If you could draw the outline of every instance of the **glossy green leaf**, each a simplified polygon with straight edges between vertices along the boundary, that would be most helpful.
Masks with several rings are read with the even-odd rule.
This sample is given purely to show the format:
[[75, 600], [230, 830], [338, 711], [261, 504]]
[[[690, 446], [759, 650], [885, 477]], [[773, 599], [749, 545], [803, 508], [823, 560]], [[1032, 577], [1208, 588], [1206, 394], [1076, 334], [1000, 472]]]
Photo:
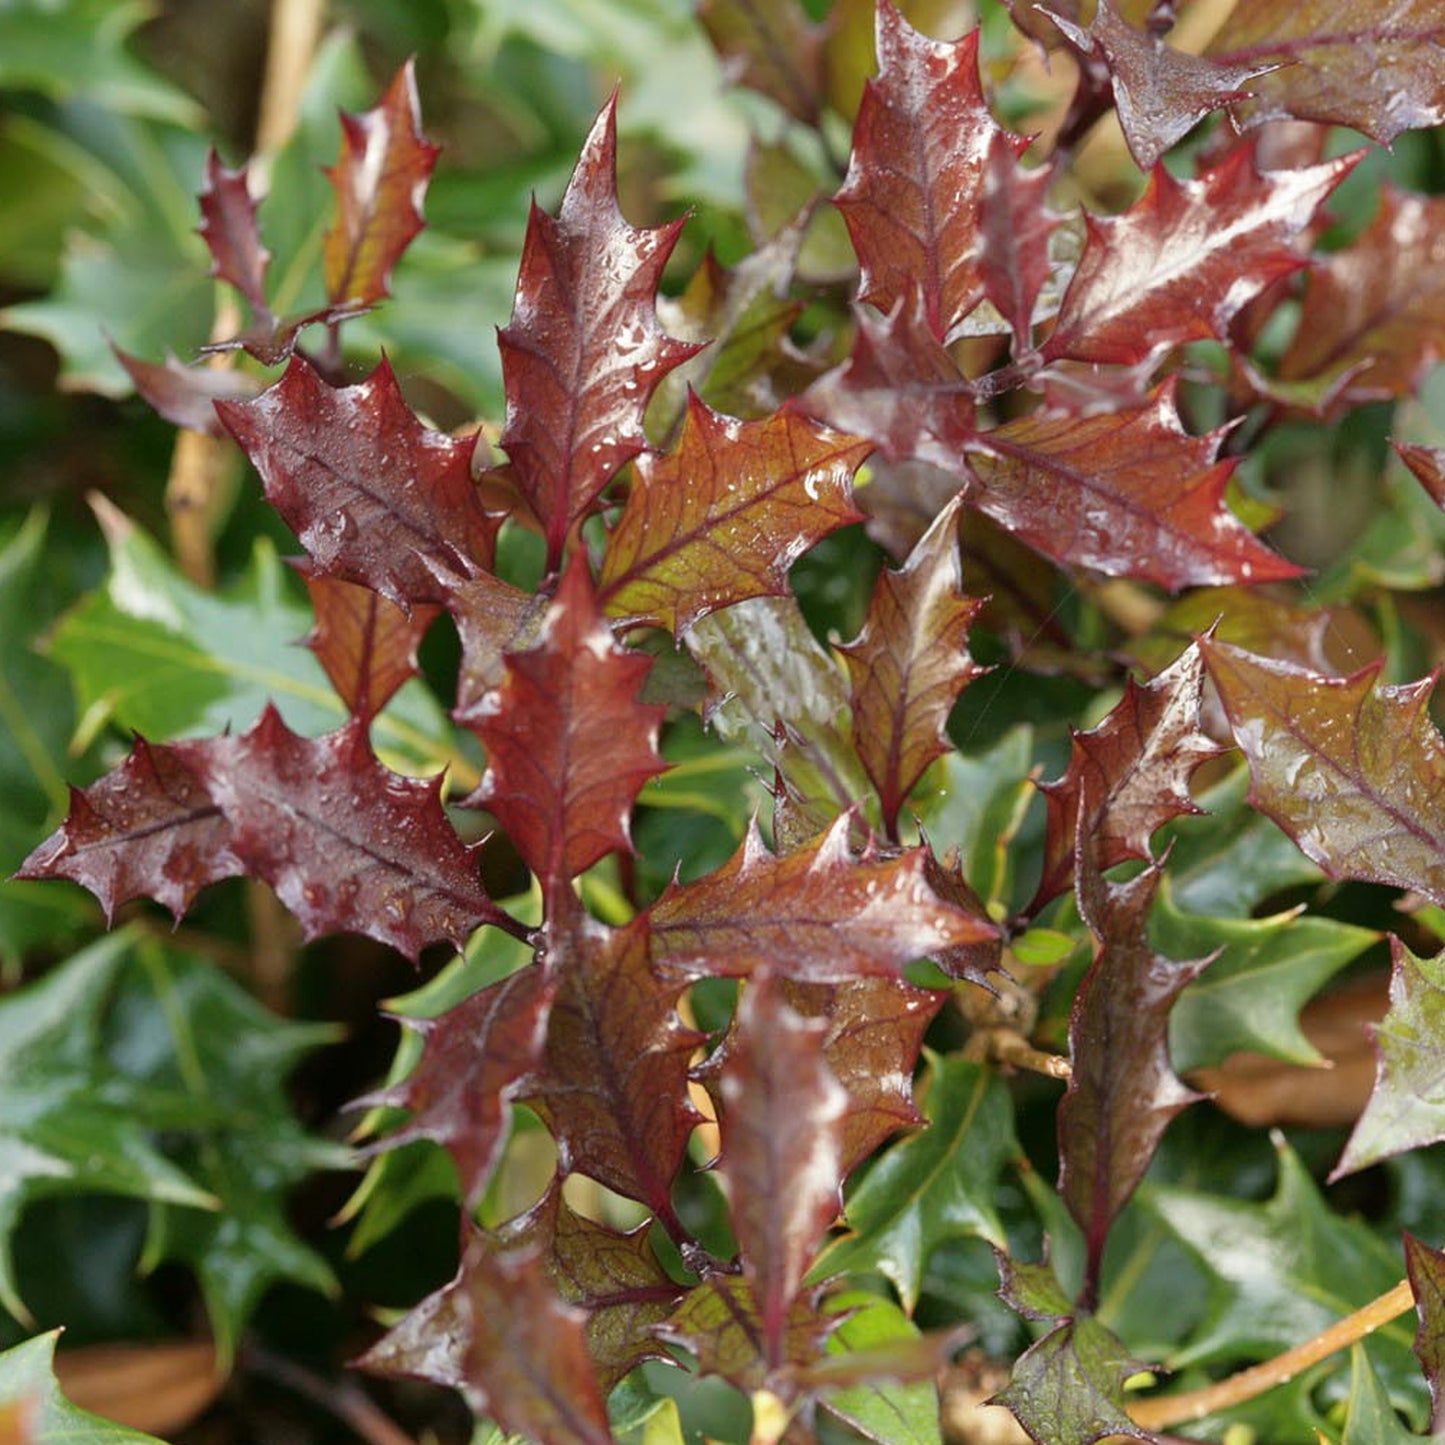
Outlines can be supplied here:
[[[938, 1389], [931, 1381], [907, 1383], [889, 1382], [861, 1384], [825, 1393], [822, 1397], [823, 1408], [880, 1445], [941, 1445]], [[829, 1355], [843, 1358], [852, 1353], [885, 1347], [896, 1342], [917, 1339], [918, 1330], [899, 1307], [887, 1299], [861, 1294], [836, 1296], [831, 1303], [840, 1310], [852, 1309], [827, 1342]]]
[[1392, 1404], [1371, 1363], [1365, 1343], [1356, 1343], [1350, 1351], [1350, 1384], [1340, 1445], [1407, 1445], [1423, 1439], [1406, 1428]]
[[164, 1445], [154, 1437], [105, 1420], [71, 1404], [64, 1396], [54, 1375], [54, 1353], [60, 1330], [30, 1339], [0, 1354], [0, 1438], [43, 1445]]

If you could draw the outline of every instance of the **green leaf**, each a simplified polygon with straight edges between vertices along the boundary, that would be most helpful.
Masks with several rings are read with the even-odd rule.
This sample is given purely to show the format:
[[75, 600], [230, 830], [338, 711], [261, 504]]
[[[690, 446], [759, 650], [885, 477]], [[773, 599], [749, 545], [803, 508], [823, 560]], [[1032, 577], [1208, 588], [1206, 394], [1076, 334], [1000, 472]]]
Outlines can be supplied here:
[[1380, 937], [1377, 932], [1322, 917], [1301, 917], [1296, 909], [1263, 918], [1224, 919], [1184, 913], [1176, 907], [1167, 876], [1151, 917], [1152, 931], [1161, 950], [1171, 956], [1203, 956], [1219, 949], [1219, 956], [1175, 1003], [1170, 1018], [1170, 1055], [1178, 1072], [1215, 1066], [1236, 1051], [1250, 1051], [1302, 1065], [1323, 1064], [1323, 1058], [1299, 1029], [1298, 1012], [1326, 981]]
[[164, 1445], [153, 1436], [104, 1420], [71, 1404], [62, 1393], [54, 1374], [54, 1350], [61, 1331], [56, 1330], [29, 1340], [0, 1355], [0, 1438], [56, 1445]]
[[929, 1055], [930, 1075], [924, 1111], [930, 1125], [922, 1132], [899, 1143], [882, 1156], [849, 1197], [844, 1215], [850, 1231], [825, 1252], [810, 1276], [816, 1279], [844, 1272], [879, 1271], [897, 1287], [907, 1313], [914, 1312], [928, 1258], [934, 1248], [948, 1240], [977, 1235], [1002, 1248], [1006, 1237], [993, 1201], [1000, 1170], [1018, 1151], [1008, 1090], [993, 1073], [962, 1057]]
[[1409, 1445], [1424, 1438], [1409, 1432], [1395, 1410], [1372, 1365], [1365, 1344], [1358, 1342], [1352, 1346], [1350, 1357], [1351, 1372], [1344, 1427], [1339, 1445]]
[[[861, 1384], [823, 1394], [822, 1407], [879, 1445], [941, 1445], [938, 1390], [932, 1382], [889, 1382], [885, 1384]], [[830, 1308], [851, 1311], [828, 1340], [828, 1355], [844, 1355], [878, 1348], [897, 1341], [918, 1338], [919, 1331], [898, 1306], [877, 1296], [851, 1293], [830, 1298]]]

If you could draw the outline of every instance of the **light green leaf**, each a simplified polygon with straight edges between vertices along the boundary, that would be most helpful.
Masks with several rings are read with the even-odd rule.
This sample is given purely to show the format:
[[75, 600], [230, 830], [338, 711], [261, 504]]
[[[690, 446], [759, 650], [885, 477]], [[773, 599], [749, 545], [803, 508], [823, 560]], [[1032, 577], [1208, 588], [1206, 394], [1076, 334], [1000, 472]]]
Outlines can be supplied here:
[[75, 1407], [63, 1395], [54, 1374], [54, 1353], [60, 1330], [33, 1338], [0, 1354], [0, 1438], [36, 1441], [38, 1445], [164, 1445], [154, 1437], [108, 1421]]
[[1364, 1344], [1358, 1342], [1352, 1347], [1350, 1357], [1351, 1369], [1350, 1386], [1343, 1432], [1339, 1445], [1409, 1445], [1422, 1439], [1408, 1430], [1393, 1407], [1375, 1372]]
[[[941, 1445], [938, 1390], [931, 1382], [856, 1385], [827, 1393], [821, 1398], [824, 1408], [879, 1445]], [[918, 1337], [919, 1331], [897, 1305], [881, 1297], [852, 1293], [832, 1298], [830, 1305], [839, 1311], [853, 1310], [828, 1339], [828, 1355], [839, 1355], [879, 1348], [896, 1341]]]

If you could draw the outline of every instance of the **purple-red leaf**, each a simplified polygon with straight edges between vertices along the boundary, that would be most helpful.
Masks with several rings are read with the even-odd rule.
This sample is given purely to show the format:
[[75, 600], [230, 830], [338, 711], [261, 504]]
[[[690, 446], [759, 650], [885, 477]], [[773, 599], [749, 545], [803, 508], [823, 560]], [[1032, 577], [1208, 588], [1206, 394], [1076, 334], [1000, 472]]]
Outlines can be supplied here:
[[656, 747], [664, 707], [639, 703], [636, 697], [653, 662], [649, 656], [619, 648], [598, 609], [584, 556], [574, 557], [541, 621], [539, 642], [529, 650], [504, 654], [504, 680], [467, 719], [489, 754], [487, 771], [468, 803], [493, 812], [550, 899], [574, 877], [615, 849], [630, 851], [629, 814], [642, 784], [665, 769]]
[[525, 651], [537, 645], [550, 600], [544, 594], [526, 592], [486, 571], [449, 586], [445, 605], [458, 629], [461, 653], [454, 717], [464, 725], [480, 717], [488, 695], [501, 687], [506, 677], [505, 655]]
[[784, 1363], [788, 1316], [822, 1236], [839, 1212], [843, 1177], [841, 1153], [848, 1095], [830, 1068], [825, 1052], [826, 1023], [797, 1014], [788, 1004], [776, 980], [761, 973], [745, 985], [717, 1088], [721, 1140], [719, 1167], [744, 1272], [757, 1307], [765, 1362], [773, 1369]]
[[1301, 570], [1270, 551], [1226, 507], [1223, 494], [1235, 461], [1217, 459], [1223, 433], [1192, 437], [1181, 426], [1171, 381], [1158, 387], [1143, 407], [1083, 416], [1039, 412], [980, 434], [967, 460], [982, 485], [967, 500], [1031, 546], [1057, 561], [1151, 582], [1167, 589], [1293, 578]]
[[879, 0], [876, 35], [879, 75], [866, 85], [857, 117], [850, 168], [835, 201], [847, 224], [861, 265], [860, 298], [887, 312], [912, 291], [919, 296], [928, 330], [940, 341], [947, 340], [984, 294], [980, 257], [981, 223], [999, 167], [1013, 168], [1028, 140], [1004, 132], [991, 118], [979, 87], [977, 29], [955, 43], [930, 40], [913, 29], [889, 0]]
[[122, 903], [141, 896], [153, 898], [180, 919], [199, 890], [213, 882], [244, 873], [244, 865], [231, 849], [231, 828], [205, 787], [173, 748], [137, 740], [124, 763], [84, 790], [71, 788], [69, 813], [63, 825], [30, 853], [15, 876], [22, 879], [67, 878], [85, 887], [98, 898], [109, 922]]
[[506, 1142], [506, 1105], [515, 1098], [541, 1058], [556, 980], [540, 967], [529, 966], [479, 991], [436, 1018], [399, 1020], [424, 1038], [422, 1055], [413, 1072], [401, 1083], [367, 1097], [363, 1102], [409, 1109], [413, 1118], [375, 1145], [376, 1151], [389, 1150], [416, 1139], [431, 1139], [446, 1148], [455, 1163], [466, 1208], [477, 1208]]
[[[1072, 879], [1078, 828], [1090, 833], [1098, 867], [1106, 869], [1129, 858], [1150, 859], [1149, 838], [1158, 827], [1176, 815], [1200, 812], [1189, 796], [1189, 780], [1197, 766], [1222, 751], [1199, 729], [1204, 670], [1198, 647], [1191, 646], [1173, 664], [1143, 685], [1130, 678], [1123, 698], [1098, 726], [1084, 733], [1073, 732], [1069, 767], [1061, 779], [1040, 785], [1048, 808], [1042, 879], [1029, 910], [1031, 914], [1069, 886]], [[1087, 798], [1088, 816], [1080, 817], [1080, 803]]]
[[254, 401], [218, 403], [217, 412], [260, 472], [267, 498], [301, 540], [318, 572], [367, 586], [405, 607], [415, 602], [445, 602], [448, 593], [442, 579], [465, 579], [488, 567], [499, 522], [483, 510], [470, 469], [473, 440], [451, 438], [426, 428], [407, 404], [385, 359], [363, 383], [338, 389], [327, 384], [308, 363], [296, 357], [280, 380]]
[[138, 394], [163, 418], [176, 426], [215, 436], [225, 435], [213, 404], [217, 401], [243, 401], [255, 397], [261, 386], [255, 378], [231, 369], [183, 365], [170, 355], [163, 364], [150, 363], [115, 348], [115, 355], [127, 372]]
[[1412, 1347], [1427, 1381], [1431, 1398], [1430, 1435], [1437, 1438], [1445, 1429], [1445, 1254], [1405, 1232], [1403, 1238], [1408, 1274], [1414, 1296], [1418, 1323]]
[[315, 617], [315, 624], [306, 641], [352, 715], [366, 722], [373, 718], [407, 680], [418, 673], [416, 650], [439, 609], [434, 606], [415, 606], [409, 616], [378, 592], [324, 575], [305, 577]]
[[689, 980], [665, 976], [652, 964], [646, 916], [615, 932], [584, 922], [556, 939], [546, 962], [559, 981], [551, 1012], [544, 1058], [522, 1097], [547, 1124], [557, 1142], [562, 1172], [581, 1172], [621, 1194], [644, 1203], [663, 1219], [671, 1216], [670, 1189], [691, 1132], [700, 1119], [688, 1098], [688, 1059], [704, 1037], [683, 1025], [675, 1007]]
[[208, 153], [203, 187], [198, 199], [203, 219], [198, 230], [212, 256], [211, 275], [229, 283], [249, 302], [255, 319], [263, 323], [271, 317], [265, 293], [265, 273], [271, 255], [261, 242], [256, 219], [256, 204], [249, 191], [247, 166], [232, 171], [221, 164], [214, 149]]
[[762, 970], [803, 982], [840, 983], [865, 975], [896, 975], [908, 962], [956, 945], [995, 937], [994, 925], [939, 900], [925, 878], [926, 849], [918, 848], [883, 857], [872, 846], [860, 856], [851, 852], [848, 835], [854, 820], [846, 814], [810, 846], [779, 857], [768, 851], [754, 825], [730, 861], [708, 876], [687, 884], [672, 883], [651, 909], [655, 951], [660, 961], [672, 966], [740, 977]]
[[1095, 958], [1073, 1002], [1069, 1033], [1072, 1064], [1068, 1088], [1057, 1117], [1061, 1163], [1059, 1191], [1085, 1236], [1086, 1266], [1082, 1303], [1086, 1309], [1094, 1306], [1104, 1247], [1111, 1224], [1141, 1179], [1170, 1119], [1199, 1097], [1173, 1074], [1168, 1055], [1168, 1015], [1177, 996], [1213, 959], [1177, 962], [1157, 954], [1147, 937], [1147, 914], [1160, 879], [1160, 864], [1154, 863], [1126, 883], [1111, 883], [1102, 876], [1099, 851], [1081, 823], [1093, 813], [1086, 786], [1079, 803], [1078, 896], [1080, 911], [1095, 940]]
[[485, 1234], [473, 1232], [456, 1279], [412, 1310], [392, 1331], [356, 1362], [376, 1374], [422, 1379], [459, 1389], [476, 1415], [494, 1420], [503, 1430], [527, 1437], [538, 1445], [612, 1445], [604, 1397], [586, 1345], [586, 1311], [557, 1297], [540, 1249], [500, 1250]]
[[810, 23], [796, 0], [701, 0], [696, 15], [722, 60], [724, 75], [730, 84], [742, 84], [768, 96], [805, 125], [816, 125], [824, 83], [822, 27]]
[[672, 453], [639, 459], [624, 512], [608, 540], [599, 578], [599, 595], [609, 615], [668, 627], [677, 636], [706, 613], [752, 597], [787, 594], [787, 569], [811, 545], [837, 528], [863, 519], [852, 504], [851, 477], [871, 448], [868, 443], [812, 421], [789, 404], [764, 421], [741, 421], [718, 414], [691, 396], [680, 436]]
[[632, 229], [622, 217], [616, 197], [615, 101], [605, 106], [586, 141], [556, 219], [534, 206], [529, 220], [511, 322], [498, 334], [508, 406], [500, 442], [509, 456], [518, 487], [544, 528], [549, 569], [558, 569], [568, 533], [587, 514], [617, 469], [647, 448], [642, 417], [658, 380], [699, 348], [664, 335], [655, 314], [655, 292], [682, 222], [645, 230]]
[[1250, 803], [1278, 823], [1308, 857], [1332, 877], [1358, 879], [1414, 889], [1445, 905], [1445, 746], [1428, 712], [1435, 676], [1401, 686], [1378, 684], [1379, 662], [1343, 679], [1257, 657], [1225, 644], [1200, 639], [1201, 651], [1251, 772]]
[[959, 507], [955, 502], [943, 510], [900, 570], [885, 569], [876, 583], [862, 631], [854, 641], [840, 648], [850, 679], [854, 745], [880, 797], [884, 827], [893, 837], [902, 805], [927, 766], [950, 747], [944, 726], [960, 691], [980, 672], [967, 652], [967, 633], [982, 603], [962, 594], [957, 539]]
[[1420, 445], [1393, 442], [1393, 448], [1438, 506], [1445, 508], [1445, 449], [1432, 448]]
[[1125, 213], [1110, 220], [1087, 216], [1088, 240], [1043, 353], [1049, 358], [1130, 365], [1143, 362], [1184, 341], [1223, 337], [1231, 319], [1272, 282], [1299, 269], [1306, 261], [1293, 240], [1310, 222], [1317, 207], [1352, 168], [1362, 153], [1298, 170], [1258, 172], [1250, 145], [1241, 145], [1195, 180], [1177, 181], [1161, 165], [1153, 168], [1145, 194]]
[[505, 921], [480, 884], [476, 857], [454, 832], [440, 801], [441, 779], [422, 780], [391, 773], [371, 753], [364, 724], [356, 721], [319, 739], [305, 739], [291, 732], [270, 706], [244, 735], [172, 745], [225, 816], [231, 830], [230, 847], [249, 873], [268, 881], [299, 922], [307, 939], [334, 932], [360, 933], [393, 946], [415, 961], [426, 945], [445, 940], [460, 948], [479, 925]]
[[399, 70], [376, 107], [359, 115], [341, 114], [342, 148], [336, 164], [326, 172], [336, 192], [336, 218], [323, 240], [323, 273], [328, 297], [333, 305], [367, 306], [389, 295], [389, 274], [406, 248], [424, 226], [420, 208], [439, 149], [420, 134], [420, 111], [412, 62], [408, 60]]
[[1013, 329], [1016, 353], [1028, 350], [1039, 297], [1052, 272], [1048, 244], [1061, 219], [1046, 208], [1045, 198], [1055, 175], [1050, 164], [1026, 171], [1016, 163], [1013, 146], [995, 143], [989, 150], [979, 219], [977, 267], [985, 296]]

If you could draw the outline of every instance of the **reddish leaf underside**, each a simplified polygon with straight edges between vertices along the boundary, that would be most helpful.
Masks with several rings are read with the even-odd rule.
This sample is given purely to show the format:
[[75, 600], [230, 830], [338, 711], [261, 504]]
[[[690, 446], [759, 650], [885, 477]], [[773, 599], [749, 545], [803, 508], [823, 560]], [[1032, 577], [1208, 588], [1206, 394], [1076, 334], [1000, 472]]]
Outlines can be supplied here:
[[854, 819], [845, 814], [813, 844], [780, 857], [769, 852], [753, 824], [742, 846], [725, 865], [695, 883], [672, 883], [651, 909], [655, 954], [666, 965], [704, 973], [738, 976], [764, 971], [805, 983], [840, 983], [865, 975], [895, 975], [910, 961], [961, 944], [995, 937], [994, 925], [939, 900], [925, 879], [925, 849], [914, 848], [888, 858], [873, 850], [854, 856], [847, 838]]
[[376, 107], [359, 115], [341, 114], [342, 147], [336, 164], [326, 172], [336, 194], [336, 220], [323, 239], [323, 274], [330, 303], [364, 308], [387, 296], [390, 273], [406, 248], [424, 226], [420, 208], [439, 149], [420, 134], [420, 111], [412, 60], [400, 68]]
[[575, 877], [615, 848], [630, 852], [629, 815], [639, 788], [666, 768], [656, 749], [664, 707], [638, 703], [637, 696], [653, 660], [618, 647], [597, 607], [584, 557], [575, 555], [541, 621], [539, 642], [529, 650], [504, 654], [502, 683], [467, 718], [488, 753], [488, 770], [468, 803], [494, 812], [550, 900]]
[[224, 167], [213, 149], [208, 153], [202, 189], [198, 197], [202, 220], [198, 230], [212, 257], [210, 275], [228, 282], [247, 300], [257, 318], [270, 317], [265, 294], [265, 273], [271, 254], [261, 242], [256, 217], [256, 203], [250, 195], [246, 165], [234, 170]]
[[297, 535], [319, 573], [367, 586], [405, 607], [416, 602], [445, 602], [448, 582], [465, 579], [490, 566], [499, 520], [483, 511], [471, 473], [472, 440], [451, 438], [426, 428], [404, 400], [388, 361], [383, 360], [364, 382], [343, 388], [330, 387], [307, 362], [295, 357], [280, 380], [252, 402], [217, 402], [217, 411], [261, 475], [267, 498]]
[[262, 385], [256, 378], [232, 369], [182, 365], [172, 355], [160, 364], [145, 361], [113, 347], [116, 356], [128, 374], [138, 394], [164, 419], [177, 426], [215, 436], [225, 435], [214, 405], [215, 401], [248, 400], [256, 395]]
[[1432, 448], [1420, 445], [1394, 442], [1393, 447], [1412, 473], [1438, 505], [1445, 509], [1445, 449]]
[[771, 98], [797, 119], [810, 126], [817, 122], [824, 84], [823, 27], [810, 23], [796, 0], [701, 0], [696, 15], [722, 60], [725, 79], [733, 85], [745, 85]]
[[1412, 1347], [1427, 1381], [1431, 1399], [1430, 1436], [1439, 1436], [1445, 1428], [1445, 1254], [1405, 1232], [1403, 1238], [1407, 1269], [1416, 1304], [1417, 1328]]
[[615, 102], [609, 100], [589, 134], [556, 219], [534, 206], [529, 219], [511, 321], [498, 335], [508, 408], [500, 443], [507, 452], [519, 489], [546, 532], [548, 570], [558, 570], [567, 536], [619, 468], [647, 448], [642, 417], [658, 380], [699, 348], [664, 335], [657, 321], [654, 302], [659, 280], [682, 223], [645, 230], [633, 229], [622, 217], [616, 198]]
[[1414, 889], [1445, 905], [1445, 747], [1427, 709], [1435, 677], [1400, 686], [1378, 685], [1379, 662], [1344, 680], [1255, 656], [1228, 645], [1202, 639], [1199, 644], [1251, 773], [1250, 802], [1287, 832], [1305, 854], [1331, 877], [1363, 880]]
[[123, 764], [85, 789], [70, 789], [70, 809], [64, 824], [29, 854], [15, 876], [22, 879], [66, 878], [87, 888], [100, 902], [109, 923], [122, 903], [137, 897], [152, 897], [180, 919], [198, 892], [210, 883], [245, 872], [244, 863], [230, 850], [231, 827], [201, 781], [192, 773], [175, 749], [137, 739]]
[[691, 396], [677, 445], [669, 455], [640, 457], [623, 514], [609, 537], [600, 570], [598, 594], [608, 615], [667, 627], [677, 636], [706, 613], [752, 597], [786, 594], [788, 568], [808, 548], [835, 529], [863, 519], [852, 504], [851, 477], [870, 449], [868, 443], [810, 420], [789, 404], [763, 421], [742, 421], [722, 416]]
[[390, 945], [414, 960], [426, 945], [444, 940], [460, 948], [477, 926], [504, 919], [480, 885], [476, 858], [454, 832], [440, 801], [441, 779], [423, 780], [400, 776], [385, 768], [369, 749], [364, 724], [357, 722], [317, 739], [299, 738], [270, 706], [245, 734], [172, 745], [226, 817], [231, 829], [230, 847], [250, 874], [268, 881], [300, 923], [306, 939], [334, 932], [360, 933]]
[[482, 716], [488, 695], [501, 687], [507, 676], [505, 655], [526, 652], [538, 643], [550, 599], [543, 593], [528, 593], [485, 571], [449, 587], [445, 606], [457, 627], [461, 651], [454, 718], [465, 725]]

